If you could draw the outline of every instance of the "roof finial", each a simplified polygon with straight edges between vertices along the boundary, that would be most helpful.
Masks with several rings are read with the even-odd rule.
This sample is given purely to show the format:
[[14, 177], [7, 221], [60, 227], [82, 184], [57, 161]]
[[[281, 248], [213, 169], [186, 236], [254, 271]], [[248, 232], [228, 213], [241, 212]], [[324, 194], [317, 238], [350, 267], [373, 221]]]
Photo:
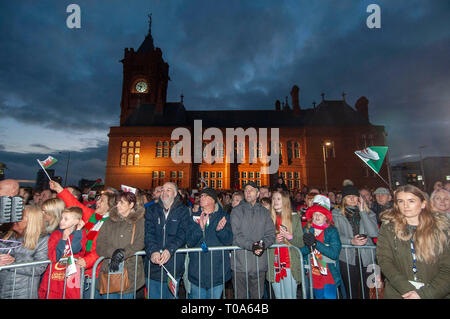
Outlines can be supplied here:
[[184, 96], [182, 92], [180, 98], [180, 102], [182, 105], [184, 98]]
[[322, 102], [324, 102], [325, 93], [321, 93], [322, 98]]
[[344, 92], [342, 93], [343, 101], [345, 101], [345, 99], [346, 93]]
[[314, 110], [316, 107], [316, 102], [314, 100], [312, 103], [313, 105]]
[[149, 23], [149, 34], [151, 34], [151, 30], [152, 18], [152, 13], [150, 13], [149, 15], [148, 13]]

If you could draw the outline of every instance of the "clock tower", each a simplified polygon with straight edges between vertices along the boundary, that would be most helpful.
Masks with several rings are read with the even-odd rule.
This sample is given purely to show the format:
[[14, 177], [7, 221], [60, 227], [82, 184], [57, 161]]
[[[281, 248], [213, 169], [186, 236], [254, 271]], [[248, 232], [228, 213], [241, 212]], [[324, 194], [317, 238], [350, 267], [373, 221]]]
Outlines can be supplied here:
[[125, 48], [124, 58], [120, 61], [123, 65], [123, 82], [121, 104], [121, 108], [120, 125], [123, 125], [132, 112], [144, 104], [154, 105], [155, 113], [162, 115], [164, 107], [166, 103], [167, 87], [169, 79], [169, 66], [163, 59], [161, 49], [154, 46], [151, 30], [151, 26], [152, 22], [151, 15], [149, 15], [149, 30], [144, 40], [136, 52], [133, 48]]

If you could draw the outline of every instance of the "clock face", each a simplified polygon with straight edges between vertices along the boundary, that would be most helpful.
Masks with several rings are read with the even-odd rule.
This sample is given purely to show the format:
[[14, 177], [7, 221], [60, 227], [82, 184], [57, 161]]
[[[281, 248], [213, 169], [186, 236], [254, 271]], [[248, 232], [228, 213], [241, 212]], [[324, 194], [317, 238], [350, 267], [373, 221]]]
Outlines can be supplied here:
[[143, 81], [138, 81], [140, 82], [137, 82], [135, 87], [137, 92], [143, 93], [143, 92], [147, 91], [147, 83]]

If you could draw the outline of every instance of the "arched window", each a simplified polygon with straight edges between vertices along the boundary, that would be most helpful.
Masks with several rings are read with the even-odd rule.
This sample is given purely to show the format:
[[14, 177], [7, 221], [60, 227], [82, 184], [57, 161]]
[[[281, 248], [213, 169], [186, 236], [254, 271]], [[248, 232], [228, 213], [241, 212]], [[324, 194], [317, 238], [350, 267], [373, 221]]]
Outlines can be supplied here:
[[133, 164], [133, 154], [128, 154], [128, 158], [127, 163], [128, 166], [132, 166]]
[[126, 153], [122, 153], [121, 155], [121, 159], [120, 164], [122, 166], [126, 166], [126, 160], [127, 156]]

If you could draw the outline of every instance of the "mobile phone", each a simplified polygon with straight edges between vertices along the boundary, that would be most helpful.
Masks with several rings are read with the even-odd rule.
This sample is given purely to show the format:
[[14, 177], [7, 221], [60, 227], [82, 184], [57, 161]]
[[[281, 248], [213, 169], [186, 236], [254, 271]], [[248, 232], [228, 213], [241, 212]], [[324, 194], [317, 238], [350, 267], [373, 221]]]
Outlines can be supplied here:
[[364, 238], [362, 239], [367, 238], [367, 235], [365, 234], [359, 234], [357, 236], [360, 238]]
[[287, 227], [283, 225], [279, 225], [281, 226], [279, 227], [285, 231], [287, 231]]

